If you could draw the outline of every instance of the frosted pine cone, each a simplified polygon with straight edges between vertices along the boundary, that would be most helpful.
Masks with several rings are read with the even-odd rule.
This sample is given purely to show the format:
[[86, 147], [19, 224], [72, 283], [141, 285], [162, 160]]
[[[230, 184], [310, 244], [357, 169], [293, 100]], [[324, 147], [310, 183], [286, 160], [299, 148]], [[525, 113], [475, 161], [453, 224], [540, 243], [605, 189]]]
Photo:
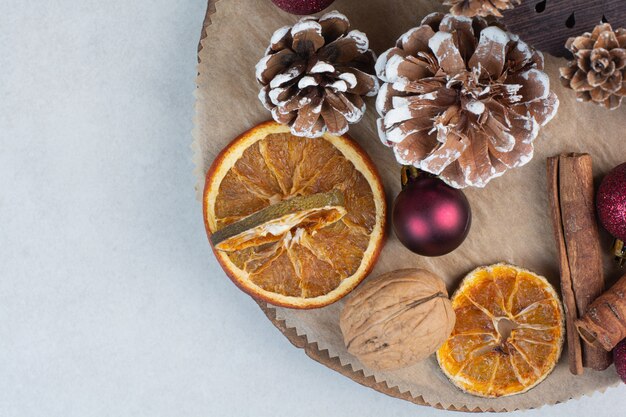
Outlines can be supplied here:
[[319, 18], [305, 17], [291, 27], [287, 26], [277, 30], [273, 35], [265, 56], [256, 66], [256, 78], [262, 86], [259, 97], [265, 107], [272, 112], [272, 116], [277, 122], [289, 125], [294, 136], [319, 137], [327, 131], [334, 135], [343, 135], [348, 129], [348, 124], [360, 121], [366, 111], [363, 96], [375, 96], [379, 87], [374, 68], [376, 58], [364, 33], [350, 29], [350, 23], [345, 16], [335, 11], [326, 14]]
[[570, 61], [568, 66], [560, 69], [562, 85], [575, 90], [578, 100], [586, 102], [591, 101], [612, 110], [620, 106], [622, 99], [626, 94], [626, 29], [620, 29], [613, 31], [610, 24], [605, 23], [596, 26], [592, 33], [586, 33], [578, 37], [568, 39], [566, 46], [574, 55], [574, 60]]
[[522, 0], [445, 0], [443, 4], [451, 6], [451, 14], [471, 17], [478, 16], [483, 16], [483, 17], [492, 15], [498, 17], [502, 17], [501, 11], [511, 9], [515, 6], [520, 4]]
[[379, 135], [383, 143], [393, 148], [396, 158], [401, 164], [410, 165], [439, 176], [452, 187], [461, 188], [469, 186], [484, 187], [492, 178], [502, 175], [507, 169], [522, 166], [532, 158], [534, 149], [533, 144], [541, 127], [553, 118], [558, 108], [558, 97], [551, 91], [547, 74], [543, 70], [543, 56], [515, 36], [496, 26], [489, 26], [483, 18], [456, 17], [452, 15], [432, 14], [423, 19], [421, 26], [410, 30], [398, 40], [396, 46], [382, 54], [376, 64], [377, 73], [384, 82], [377, 97]]

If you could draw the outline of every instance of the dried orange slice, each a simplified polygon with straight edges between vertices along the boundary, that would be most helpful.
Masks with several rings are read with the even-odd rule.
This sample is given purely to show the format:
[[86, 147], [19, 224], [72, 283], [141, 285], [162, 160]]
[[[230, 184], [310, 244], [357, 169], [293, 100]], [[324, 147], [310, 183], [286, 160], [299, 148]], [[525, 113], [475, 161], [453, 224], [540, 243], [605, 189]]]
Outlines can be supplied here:
[[442, 370], [457, 387], [471, 394], [484, 397], [501, 397], [525, 392], [543, 381], [554, 368], [560, 356], [564, 337], [564, 318], [561, 304], [555, 291], [545, 278], [523, 269], [505, 264], [498, 264], [479, 268], [467, 275], [451, 301], [456, 314], [456, 325], [450, 337], [437, 352], [437, 359]]
[[270, 121], [255, 127], [234, 140], [220, 153], [207, 173], [203, 203], [206, 230], [218, 260], [229, 277], [242, 289], [253, 296], [273, 304], [296, 308], [314, 308], [328, 305], [350, 292], [371, 270], [381, 250], [384, 236], [386, 206], [382, 184], [372, 162], [362, 149], [350, 137], [326, 135], [313, 139], [293, 136], [287, 127]]

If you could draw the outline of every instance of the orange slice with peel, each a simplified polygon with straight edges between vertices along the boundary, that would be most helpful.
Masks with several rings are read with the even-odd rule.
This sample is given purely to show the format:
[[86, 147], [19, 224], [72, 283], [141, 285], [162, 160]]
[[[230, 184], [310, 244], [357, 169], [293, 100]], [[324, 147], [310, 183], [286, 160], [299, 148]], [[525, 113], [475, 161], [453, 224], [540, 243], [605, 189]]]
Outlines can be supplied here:
[[456, 325], [449, 339], [437, 350], [437, 359], [441, 368], [452, 383], [467, 393], [484, 397], [501, 397], [525, 392], [543, 381], [554, 368], [560, 357], [565, 332], [563, 310], [556, 292], [546, 279], [529, 271], [507, 264], [498, 264], [479, 268], [467, 275], [451, 300], [456, 314]]
[[327, 305], [346, 295], [371, 271], [382, 248], [385, 226], [386, 204], [382, 185], [372, 161], [356, 142], [346, 136], [325, 135], [315, 139], [292, 136], [288, 127], [267, 121], [246, 132], [229, 144], [218, 156], [207, 173], [203, 202], [205, 226], [215, 254], [227, 275], [243, 290], [254, 297], [273, 304], [295, 308], [315, 308]]

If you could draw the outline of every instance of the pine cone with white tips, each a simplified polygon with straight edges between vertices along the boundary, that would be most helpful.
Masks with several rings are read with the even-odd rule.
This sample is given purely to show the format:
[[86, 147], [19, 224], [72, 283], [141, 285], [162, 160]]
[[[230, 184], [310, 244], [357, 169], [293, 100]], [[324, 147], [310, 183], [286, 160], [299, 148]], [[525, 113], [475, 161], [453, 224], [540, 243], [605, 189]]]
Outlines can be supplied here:
[[439, 176], [452, 187], [461, 188], [469, 186], [484, 187], [490, 180], [503, 174], [506, 170], [524, 165], [532, 158], [539, 129], [553, 118], [558, 108], [558, 98], [550, 89], [549, 77], [543, 70], [543, 56], [514, 35], [497, 26], [491, 26], [482, 18], [469, 18], [435, 13], [427, 16], [419, 27], [411, 29], [400, 38], [395, 46], [381, 55], [376, 64], [377, 73], [385, 83], [381, 86], [376, 103], [380, 117], [378, 123], [379, 135], [383, 143], [393, 148], [396, 158], [401, 164], [410, 165]]
[[271, 111], [274, 120], [290, 126], [292, 133], [297, 136], [318, 137], [327, 132], [334, 135], [341, 135], [347, 132], [349, 124], [359, 122], [365, 113], [364, 97], [377, 95], [379, 85], [374, 68], [376, 58], [364, 33], [350, 29], [350, 23], [344, 15], [334, 11], [317, 18], [312, 16], [303, 18], [292, 27], [287, 26], [279, 29], [273, 34], [270, 45], [256, 67], [256, 78], [262, 86], [259, 97], [264, 106]]
[[563, 85], [574, 90], [579, 101], [596, 103], [612, 110], [619, 107], [626, 92], [626, 29], [613, 30], [610, 24], [604, 23], [595, 27], [592, 33], [586, 33], [577, 37], [569, 38], [566, 44], [567, 49], [571, 51], [574, 56], [573, 60], [569, 62], [567, 67], [560, 68], [561, 80]]
[[450, 12], [455, 15], [471, 17], [478, 16], [486, 17], [492, 15], [498, 17], [502, 17], [501, 11], [512, 9], [517, 5], [521, 4], [521, 0], [445, 0], [443, 4], [451, 6]]

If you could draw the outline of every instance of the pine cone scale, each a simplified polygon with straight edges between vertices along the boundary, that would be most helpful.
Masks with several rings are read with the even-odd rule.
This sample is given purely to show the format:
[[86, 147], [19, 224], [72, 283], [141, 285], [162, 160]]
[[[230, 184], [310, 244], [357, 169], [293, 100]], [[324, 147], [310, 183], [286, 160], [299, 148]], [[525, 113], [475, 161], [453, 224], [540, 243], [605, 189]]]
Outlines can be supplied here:
[[270, 52], [277, 52], [285, 49], [289, 49], [292, 40], [289, 26], [285, 26], [276, 30], [273, 34], [271, 38], [270, 43], [266, 52], [266, 56]]
[[[514, 149], [510, 152], [499, 152], [498, 150], [491, 148], [490, 151], [491, 154], [508, 169], [513, 169], [523, 165], [531, 159], [533, 155], [534, 149], [533, 143], [529, 143], [518, 141], [515, 145]], [[516, 153], [518, 155], [525, 155], [522, 159], [515, 157]]]
[[624, 69], [625, 66], [626, 68], [626, 49], [614, 49], [610, 51], [611, 61], [615, 64], [615, 68], [616, 70], [620, 70]]
[[347, 33], [350, 27], [350, 24], [347, 18], [343, 15], [337, 12], [330, 12], [320, 18], [319, 22], [321, 26], [323, 35], [325, 39], [325, 43], [328, 44], [332, 42], [346, 33]]
[[604, 84], [608, 79], [608, 75], [599, 72], [595, 72], [591, 71], [586, 74], [587, 76], [587, 81], [590, 86], [594, 89], [597, 87], [603, 89], [605, 88], [602, 88]]
[[422, 164], [423, 169], [436, 175], [438, 175], [461, 156], [467, 149], [469, 145], [469, 141], [460, 136], [454, 132], [450, 133], [445, 133], [446, 140], [442, 144], [441, 142], [422, 160]]
[[623, 81], [623, 77], [621, 72], [615, 72], [607, 81], [602, 87], [603, 89], [612, 94], [614, 94], [618, 92], [622, 87]]
[[[576, 63], [581, 70], [585, 72], [587, 72], [591, 70], [591, 56], [592, 50], [581, 50], [576, 53]], [[575, 65], [574, 68], [576, 68]]]
[[470, 144], [462, 154], [457, 159], [466, 182], [470, 182], [476, 186], [484, 186], [492, 177], [495, 172], [495, 170], [490, 162], [488, 140], [484, 135], [470, 131], [468, 136]]
[[398, 143], [402, 142], [404, 138], [412, 134], [417, 133], [424, 132], [428, 133], [432, 128], [432, 121], [425, 118], [420, 119], [412, 119], [398, 124], [394, 126], [387, 130], [387, 140], [393, 142]]
[[624, 96], [620, 96], [612, 95], [605, 101], [604, 106], [612, 110], [618, 108], [621, 104], [623, 97]]
[[281, 88], [270, 89], [269, 86], [265, 89], [266, 93], [265, 98], [269, 98], [270, 102], [266, 107], [271, 110], [271, 106], [280, 105], [284, 105], [286, 106], [289, 100], [294, 98], [294, 91], [295, 87], [292, 83], [291, 85], [281, 87]]
[[590, 91], [591, 97], [591, 98], [594, 102], [603, 103], [609, 98], [611, 94], [607, 91], [601, 88], [595, 88]]
[[408, 32], [400, 39], [402, 50], [408, 56], [413, 56], [417, 54], [417, 52], [425, 50], [428, 48], [428, 42], [435, 34], [433, 30], [430, 26], [421, 26], [411, 31]]
[[356, 31], [351, 31], [345, 36], [340, 37], [337, 39], [321, 48], [318, 55], [319, 59], [329, 62], [347, 63], [355, 59], [360, 55], [364, 53], [367, 49], [363, 50], [358, 44], [360, 40], [360, 35], [363, 33]]
[[456, 188], [461, 188], [465, 182], [465, 178], [463, 173], [460, 167], [458, 160], [448, 166], [440, 175], [443, 177], [447, 178], [447, 183], [452, 186]]
[[316, 133], [314, 129], [317, 122], [320, 117], [322, 106], [322, 102], [321, 98], [316, 97], [315, 101], [312, 101], [305, 105], [300, 108], [301, 111], [299, 111], [294, 122], [294, 128], [306, 135]]
[[285, 49], [273, 54], [265, 57], [256, 65], [256, 77], [258, 81], [264, 85], [268, 84], [273, 78], [286, 68], [292, 65], [291, 64], [297, 60], [297, 56], [292, 51]]
[[528, 106], [530, 113], [534, 115], [534, 118], [538, 125], [541, 126], [545, 125], [554, 115], [554, 109], [558, 109], [559, 103], [557, 95], [552, 91], [548, 96], [545, 101], [538, 101], [529, 103]]
[[575, 90], [584, 92], [593, 90], [593, 88], [589, 82], [588, 83], [588, 78], [587, 73], [581, 70], [577, 70], [574, 75], [574, 76], [571, 80], [571, 87]]
[[349, 99], [347, 95], [340, 94], [336, 94], [332, 91], [328, 90], [326, 92], [325, 99], [332, 107], [336, 111], [342, 115], [347, 121], [351, 123], [355, 123], [359, 121], [362, 117], [364, 112], [362, 105], [358, 106]]
[[337, 111], [326, 101], [325, 101], [321, 109], [321, 115], [326, 125], [330, 131], [341, 131], [348, 128], [348, 121], [341, 113]]
[[[512, 151], [515, 145], [517, 136], [509, 132], [509, 129], [506, 124], [499, 121], [493, 115], [489, 114], [486, 121], [483, 124], [485, 131], [489, 135], [489, 139], [493, 147], [496, 151], [506, 153]], [[524, 132], [516, 132], [518, 135]]]
[[295, 118], [297, 116], [293, 113], [285, 112], [279, 107], [275, 107], [271, 109], [271, 112], [273, 119], [282, 124], [288, 124], [292, 122]]
[[545, 72], [535, 69], [531, 69], [520, 73], [512, 74], [507, 78], [505, 86], [510, 86], [516, 89], [519, 85], [519, 89], [513, 94], [513, 98], [517, 98], [519, 101], [528, 103], [537, 100], [545, 100], [550, 93], [550, 83], [549, 78]]
[[432, 51], [437, 59], [440, 67], [444, 72], [451, 75], [455, 75], [466, 71], [466, 65], [455, 42], [452, 33], [439, 31], [429, 41], [428, 46]]
[[504, 61], [506, 52], [505, 49], [508, 44], [509, 40], [505, 32], [495, 26], [484, 29], [481, 33], [479, 42], [474, 52], [469, 61], [469, 66], [473, 68], [481, 68], [489, 74], [498, 77], [502, 74], [505, 63]]
[[437, 146], [438, 143], [435, 135], [429, 133], [425, 130], [420, 130], [408, 134], [403, 141], [399, 142], [393, 148], [394, 153], [398, 162], [407, 165], [411, 165], [413, 160], [425, 158], [433, 148]]
[[[520, 115], [514, 115], [510, 119], [508, 132], [516, 137], [515, 146], [508, 152], [515, 152], [515, 147], [518, 143], [525, 144], [532, 144], [541, 125], [540, 125], [536, 116], [532, 117], [527, 117]], [[505, 153], [500, 150], [495, 149], [499, 152]], [[553, 117], [552, 113], [549, 117]]]
[[300, 56], [308, 56], [313, 54], [319, 50], [324, 45], [325, 41], [324, 37], [322, 35], [322, 27], [317, 21], [313, 20], [303, 19], [294, 25], [291, 30], [292, 42], [291, 49]]
[[594, 40], [585, 36], [574, 38], [570, 38], [566, 43], [566, 48], [570, 50], [574, 53], [583, 50], [590, 50], [594, 48], [595, 42]]
[[615, 33], [610, 29], [610, 25], [606, 24], [607, 25], [603, 25], [602, 31], [598, 34], [598, 38], [592, 47], [596, 50], [599, 49], [609, 50], [621, 47], [618, 41]]
[[278, 74], [272, 78], [269, 84], [270, 89], [285, 88], [295, 84], [298, 79], [303, 75], [304, 71], [304, 65], [300, 63], [296, 63], [289, 66], [288, 70], [284, 72]]
[[353, 94], [369, 96], [375, 95], [378, 90], [378, 81], [376, 77], [353, 67], [339, 67], [338, 70], [343, 76], [350, 74], [354, 77], [354, 81], [349, 87], [348, 92]]

